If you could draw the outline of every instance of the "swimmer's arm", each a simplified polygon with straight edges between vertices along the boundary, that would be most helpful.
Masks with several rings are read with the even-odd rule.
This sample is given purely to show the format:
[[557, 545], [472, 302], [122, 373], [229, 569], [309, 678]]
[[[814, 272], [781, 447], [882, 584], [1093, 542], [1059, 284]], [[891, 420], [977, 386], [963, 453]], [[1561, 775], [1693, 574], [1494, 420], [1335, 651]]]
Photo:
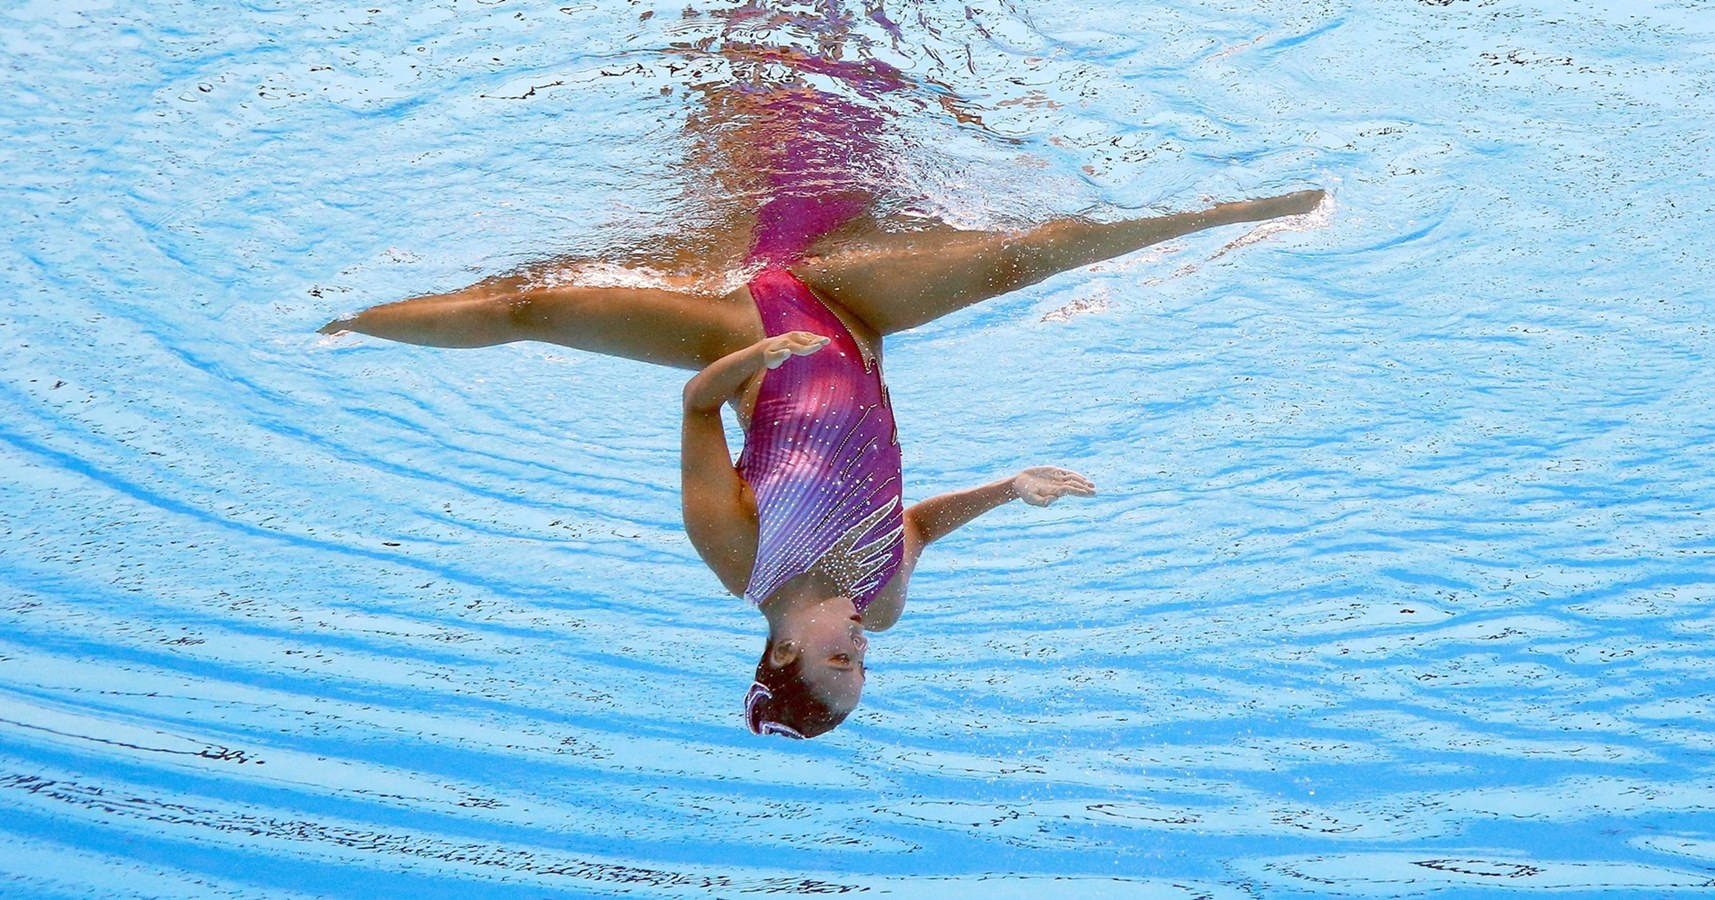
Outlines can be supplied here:
[[989, 511], [1015, 499], [1021, 499], [1030, 505], [1046, 506], [1063, 496], [1094, 496], [1094, 486], [1087, 478], [1069, 470], [1051, 466], [1039, 466], [1025, 469], [1013, 476], [971, 489], [944, 494], [914, 504], [905, 512], [908, 534], [915, 529], [922, 545], [932, 543]]
[[691, 388], [699, 382], [695, 377], [685, 390], [681, 448], [681, 504], [685, 531], [697, 552], [729, 592], [742, 597], [756, 554], [757, 528], [753, 502], [747, 502], [748, 488], [733, 465], [720, 415], [720, 398], [709, 406]]
[[768, 368], [775, 368], [790, 357], [812, 354], [828, 343], [827, 338], [804, 332], [791, 332], [762, 340], [718, 359], [690, 379], [684, 388], [681, 452], [682, 512], [686, 533], [701, 557], [731, 593], [742, 596], [755, 560], [758, 527], [754, 504], [747, 485], [734, 467], [720, 415], [721, 405], [737, 397], [746, 382]]
[[1019, 497], [1010, 477], [974, 488], [942, 494], [914, 504], [905, 511], [907, 534], [916, 533], [918, 546], [925, 546], [949, 534], [987, 512]]

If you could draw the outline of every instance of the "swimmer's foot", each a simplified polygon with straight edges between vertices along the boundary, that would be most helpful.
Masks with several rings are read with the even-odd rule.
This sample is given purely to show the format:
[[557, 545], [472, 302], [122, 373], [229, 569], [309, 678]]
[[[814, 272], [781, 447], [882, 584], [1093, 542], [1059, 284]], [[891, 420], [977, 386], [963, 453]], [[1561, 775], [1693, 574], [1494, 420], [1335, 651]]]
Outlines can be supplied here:
[[1232, 222], [1259, 221], [1309, 213], [1317, 207], [1327, 195], [1322, 189], [1311, 189], [1263, 199], [1243, 201], [1217, 206], [1216, 210], [1229, 216]]

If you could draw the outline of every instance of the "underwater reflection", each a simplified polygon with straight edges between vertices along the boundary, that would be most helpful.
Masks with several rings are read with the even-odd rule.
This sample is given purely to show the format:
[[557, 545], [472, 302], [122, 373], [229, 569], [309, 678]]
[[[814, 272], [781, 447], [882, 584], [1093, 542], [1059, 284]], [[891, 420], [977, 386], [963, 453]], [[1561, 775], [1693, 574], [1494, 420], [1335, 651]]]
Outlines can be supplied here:
[[[678, 206], [701, 225], [694, 233], [669, 228], [634, 246], [615, 250], [627, 265], [703, 289], [711, 289], [719, 276], [739, 271], [759, 258], [781, 260], [803, 255], [814, 242], [836, 247], [843, 238], [880, 230], [907, 230], [931, 223], [895, 211], [919, 198], [901, 190], [896, 164], [912, 145], [895, 123], [904, 114], [930, 113], [1004, 143], [1013, 140], [986, 130], [979, 109], [932, 76], [907, 73], [872, 54], [876, 43], [844, 3], [824, 0], [788, 11], [755, 4], [701, 12], [698, 19], [717, 22], [715, 32], [655, 49], [652, 54], [689, 102], [682, 130]], [[618, 261], [557, 258], [533, 269], [546, 279], [579, 271], [579, 263], [612, 263]], [[868, 3], [861, 21], [878, 26], [895, 43], [905, 37], [878, 3]]]
[[[685, 61], [688, 95], [697, 101], [687, 118], [686, 181], [714, 186], [703, 201], [718, 207], [715, 226], [624, 255], [621, 264], [671, 259], [670, 274], [595, 284], [583, 261], [557, 257], [453, 291], [376, 306], [322, 327], [324, 333], [356, 332], [421, 345], [464, 349], [528, 339], [695, 371], [683, 391], [681, 454], [683, 520], [687, 537], [726, 590], [751, 602], [768, 624], [764, 647], [742, 709], [752, 732], [807, 739], [837, 727], [860, 701], [870, 634], [888, 630], [904, 612], [910, 579], [927, 545], [1015, 499], [1036, 506], [1095, 493], [1091, 481], [1065, 468], [1035, 465], [970, 489], [905, 504], [897, 430], [882, 372], [883, 338], [1067, 271], [1206, 228], [1308, 213], [1324, 196], [1317, 190], [1225, 203], [1192, 212], [1110, 223], [1063, 217], [1014, 231], [969, 230], [932, 220], [879, 215], [892, 165], [888, 98], [902, 93], [936, 98], [931, 111], [980, 128], [981, 115], [947, 90], [865, 55], [844, 5], [829, 1], [792, 14], [752, 5], [726, 11], [720, 34], [666, 51]], [[723, 407], [731, 407], [745, 435], [735, 464], [720, 420]], [[878, 4], [867, 4], [864, 17], [896, 40], [904, 35]], [[812, 48], [758, 39], [781, 29], [811, 38]]]

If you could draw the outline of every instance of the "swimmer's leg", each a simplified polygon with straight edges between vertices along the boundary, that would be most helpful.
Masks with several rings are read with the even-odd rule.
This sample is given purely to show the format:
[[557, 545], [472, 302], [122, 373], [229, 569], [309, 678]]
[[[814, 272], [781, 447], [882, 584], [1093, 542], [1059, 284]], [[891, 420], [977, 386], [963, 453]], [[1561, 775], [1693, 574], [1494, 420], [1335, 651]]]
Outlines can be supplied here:
[[1216, 226], [1264, 220], [1309, 212], [1323, 199], [1323, 191], [1311, 190], [1270, 198], [1221, 204], [1201, 211], [1113, 223], [1099, 223], [1078, 219], [1061, 219], [1017, 233], [963, 231], [944, 226], [920, 232], [877, 235], [866, 241], [852, 242], [826, 256], [807, 260], [793, 269], [807, 284], [842, 305], [883, 335], [909, 329], [981, 301], [1029, 286], [1056, 274], [1128, 253], [1149, 245]]
[[524, 276], [493, 277], [461, 290], [380, 305], [321, 327], [321, 333], [357, 332], [419, 345], [458, 348], [482, 347], [523, 340], [535, 340], [694, 371], [763, 336], [754, 307], [743, 293], [717, 297], [646, 288], [544, 286]]

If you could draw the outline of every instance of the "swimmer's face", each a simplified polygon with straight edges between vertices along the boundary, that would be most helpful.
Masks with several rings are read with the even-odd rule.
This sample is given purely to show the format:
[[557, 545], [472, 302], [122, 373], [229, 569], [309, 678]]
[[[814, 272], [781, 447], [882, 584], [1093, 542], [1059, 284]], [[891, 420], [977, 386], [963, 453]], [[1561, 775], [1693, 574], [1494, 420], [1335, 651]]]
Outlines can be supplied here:
[[798, 657], [800, 677], [819, 698], [837, 713], [846, 713], [858, 705], [865, 679], [864, 662], [868, 643], [863, 631], [860, 616], [854, 612], [848, 599], [837, 598], [843, 601], [843, 610], [838, 609], [842, 604], [828, 603], [815, 614], [796, 621], [791, 633], [782, 636], [785, 640], [776, 647], [785, 655]]

